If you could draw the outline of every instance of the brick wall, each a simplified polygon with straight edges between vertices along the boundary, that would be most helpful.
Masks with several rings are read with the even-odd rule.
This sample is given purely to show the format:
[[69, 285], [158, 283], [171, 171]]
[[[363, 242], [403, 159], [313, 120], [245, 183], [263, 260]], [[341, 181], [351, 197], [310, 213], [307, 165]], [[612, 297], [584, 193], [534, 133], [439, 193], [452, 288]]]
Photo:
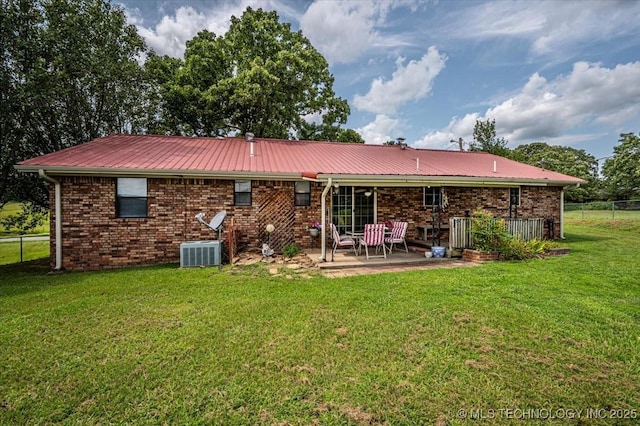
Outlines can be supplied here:
[[[321, 184], [311, 183], [311, 206], [294, 206], [294, 183], [278, 181], [252, 181], [252, 206], [234, 206], [234, 180], [148, 178], [148, 218], [116, 218], [116, 179], [96, 177], [61, 177], [62, 201], [63, 268], [70, 270], [88, 270], [179, 261], [179, 247], [182, 242], [193, 240], [210, 240], [218, 237], [193, 218], [197, 213], [204, 212], [208, 219], [221, 210], [228, 211], [222, 238], [226, 239], [229, 225], [234, 222], [238, 244], [242, 247], [260, 247], [267, 237], [264, 229], [267, 223], [273, 223], [277, 228], [272, 237], [272, 245], [294, 242], [301, 247], [319, 246], [321, 238], [311, 239], [308, 230], [309, 222], [321, 219]], [[387, 188], [377, 199], [377, 220], [403, 220], [409, 222], [407, 237], [414, 238], [417, 232], [416, 225], [425, 224], [431, 219], [431, 212], [422, 205], [422, 188]], [[508, 188], [446, 188], [449, 205], [443, 215], [444, 221], [453, 216], [463, 216], [466, 210], [472, 211], [482, 207], [501, 217], [508, 217]], [[554, 219], [558, 236], [560, 212], [559, 196], [561, 188], [522, 187], [521, 196], [522, 204], [518, 210], [518, 217], [541, 217]], [[51, 211], [51, 260], [53, 269], [55, 258], [55, 212]], [[276, 194], [283, 194], [278, 205], [269, 204]], [[53, 207], [53, 185], [50, 196]], [[330, 199], [326, 204], [330, 212]]]
[[[417, 238], [417, 225], [425, 225], [432, 220], [431, 208], [423, 206], [422, 188], [387, 188], [378, 195], [377, 212], [379, 221], [389, 220], [408, 221], [407, 238]], [[443, 223], [448, 223], [449, 218], [464, 216], [480, 208], [490, 211], [495, 217], [509, 218], [509, 188], [487, 188], [445, 187], [449, 205], [442, 213]], [[536, 218], [553, 219], [555, 231], [555, 238], [559, 238], [560, 220], [560, 195], [562, 187], [538, 187], [522, 186], [521, 191], [521, 204], [517, 209], [517, 217], [524, 218]], [[548, 230], [545, 228], [545, 236], [548, 237]], [[444, 237], [448, 238], [445, 232]]]
[[[281, 235], [289, 235], [289, 239], [301, 246], [308, 246], [312, 243], [307, 228], [311, 220], [320, 220], [320, 202], [322, 187], [312, 182], [312, 206], [294, 206], [294, 182], [253, 181], [252, 206], [234, 206], [234, 180], [186, 179], [148, 179], [148, 218], [116, 218], [116, 178], [61, 177], [62, 201], [63, 268], [69, 270], [88, 270], [179, 261], [179, 246], [183, 241], [216, 239], [217, 235], [195, 220], [194, 216], [203, 211], [209, 221], [218, 211], [227, 210], [222, 238], [226, 240], [231, 218], [235, 222], [237, 244], [242, 247], [260, 247], [266, 240], [265, 225], [272, 220], [259, 210], [276, 192], [286, 191], [290, 196], [290, 205], [286, 206], [293, 214], [295, 226], [284, 230], [281, 223], [275, 222], [274, 242]], [[51, 266], [55, 266], [55, 213], [52, 208], [51, 223]], [[49, 196], [53, 207], [53, 185]]]

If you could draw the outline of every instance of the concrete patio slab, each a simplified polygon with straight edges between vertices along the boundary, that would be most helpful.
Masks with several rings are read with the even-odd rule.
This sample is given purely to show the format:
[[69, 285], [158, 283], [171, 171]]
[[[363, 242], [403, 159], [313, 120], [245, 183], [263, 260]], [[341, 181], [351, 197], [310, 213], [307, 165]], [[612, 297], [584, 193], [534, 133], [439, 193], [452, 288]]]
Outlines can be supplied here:
[[346, 269], [353, 268], [371, 268], [421, 266], [438, 267], [465, 266], [469, 263], [457, 258], [429, 258], [425, 257], [424, 252], [411, 252], [407, 253], [397, 250], [390, 254], [388, 254], [386, 259], [381, 257], [367, 259], [364, 254], [356, 255], [352, 252], [342, 251], [336, 252], [333, 263], [331, 260], [331, 251], [327, 250], [327, 262], [318, 262], [321, 254], [320, 249], [308, 249], [304, 251], [313, 261], [318, 263], [320, 270]]

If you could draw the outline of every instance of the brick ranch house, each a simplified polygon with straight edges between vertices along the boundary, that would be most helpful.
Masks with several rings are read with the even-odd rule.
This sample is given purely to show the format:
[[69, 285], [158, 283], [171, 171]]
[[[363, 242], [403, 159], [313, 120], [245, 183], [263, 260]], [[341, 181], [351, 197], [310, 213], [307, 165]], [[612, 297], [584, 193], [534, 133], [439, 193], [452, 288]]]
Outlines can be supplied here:
[[[407, 238], [415, 238], [421, 226], [429, 222], [436, 207], [441, 211], [443, 221], [483, 207], [499, 217], [544, 218], [556, 229], [553, 237], [562, 237], [563, 187], [580, 184], [582, 180], [486, 153], [415, 149], [402, 144], [393, 146], [233, 137], [215, 138], [115, 134], [80, 145], [21, 162], [15, 167], [21, 172], [38, 173], [50, 183], [51, 217], [51, 269], [90, 270], [179, 261], [179, 245], [185, 241], [217, 239], [217, 235], [195, 220], [194, 215], [204, 211], [208, 218], [223, 210], [227, 212], [222, 235], [224, 240], [232, 221], [238, 246], [260, 247], [267, 239], [266, 224], [274, 224], [275, 230], [271, 235], [272, 248], [278, 250], [291, 242], [303, 248], [322, 247], [322, 261], [332, 249], [328, 223], [338, 224], [340, 231], [361, 230], [365, 223], [399, 220], [409, 222]], [[308, 228], [313, 220], [324, 224], [320, 237], [312, 238]]]

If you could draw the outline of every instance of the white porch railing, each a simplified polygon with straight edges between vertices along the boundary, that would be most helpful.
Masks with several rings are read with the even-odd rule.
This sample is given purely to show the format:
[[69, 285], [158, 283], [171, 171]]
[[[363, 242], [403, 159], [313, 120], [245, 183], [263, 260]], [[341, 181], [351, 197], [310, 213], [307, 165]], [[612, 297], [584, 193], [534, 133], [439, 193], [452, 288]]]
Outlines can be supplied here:
[[[534, 239], [543, 239], [544, 233], [544, 224], [545, 220], [541, 218], [509, 218], [504, 220], [506, 224], [508, 232], [512, 235], [519, 235], [522, 240], [528, 241]], [[473, 246], [471, 233], [472, 219], [467, 217], [454, 217], [450, 219], [449, 240], [449, 248], [470, 248]]]

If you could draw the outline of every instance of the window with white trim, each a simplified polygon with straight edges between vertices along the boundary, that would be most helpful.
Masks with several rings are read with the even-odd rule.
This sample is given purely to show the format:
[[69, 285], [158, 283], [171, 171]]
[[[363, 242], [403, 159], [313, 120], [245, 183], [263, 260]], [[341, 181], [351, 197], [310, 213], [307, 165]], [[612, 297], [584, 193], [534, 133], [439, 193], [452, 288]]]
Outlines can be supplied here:
[[116, 213], [118, 218], [143, 218], [148, 217], [148, 207], [147, 178], [117, 178], [116, 187], [117, 185]]
[[252, 201], [251, 196], [252, 185], [251, 180], [236, 180], [234, 184], [234, 205], [239, 206], [251, 206]]
[[423, 194], [423, 201], [425, 206], [439, 206], [442, 204], [441, 189], [440, 187], [425, 187]]
[[295, 199], [294, 202], [295, 206], [310, 206], [311, 196], [311, 186], [309, 181], [296, 181], [295, 184], [294, 195]]

